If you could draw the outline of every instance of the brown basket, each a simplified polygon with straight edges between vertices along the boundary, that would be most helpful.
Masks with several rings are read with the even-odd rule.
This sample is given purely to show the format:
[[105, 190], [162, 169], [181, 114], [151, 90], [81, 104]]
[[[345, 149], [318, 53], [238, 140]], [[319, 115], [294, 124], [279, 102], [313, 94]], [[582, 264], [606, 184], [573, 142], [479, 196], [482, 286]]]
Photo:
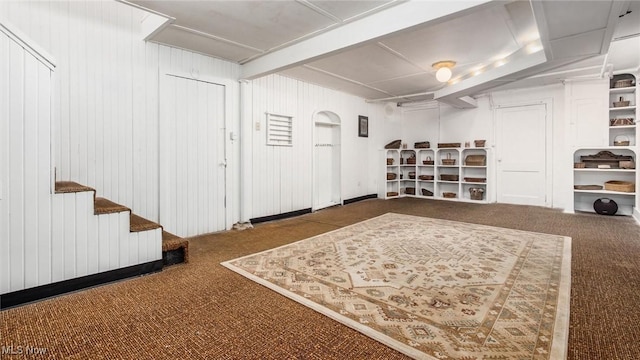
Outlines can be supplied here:
[[420, 180], [425, 180], [429, 181], [430, 180], [434, 180], [434, 175], [419, 175], [418, 178]]
[[432, 160], [430, 156], [427, 156], [426, 160], [423, 160], [423, 164], [426, 165], [434, 165], [434, 160]]
[[416, 173], [414, 172], [409, 172], [409, 179], [415, 179], [416, 175]]
[[471, 187], [470, 189], [469, 187], [470, 196], [471, 200], [483, 200], [485, 190], [482, 188], [477, 188]]
[[394, 161], [394, 159], [392, 158], [387, 158], [386, 161], [387, 165], [393, 165]]
[[385, 149], [399, 149], [401, 145], [401, 140], [395, 140], [385, 145]]
[[397, 178], [397, 174], [393, 173], [387, 173], [387, 180], [395, 180]]
[[623, 135], [618, 135], [614, 140], [613, 145], [616, 146], [629, 146], [630, 144], [629, 138]]
[[441, 181], [458, 181], [459, 179], [459, 175], [455, 174], [441, 174], [440, 177]]
[[604, 188], [605, 190], [621, 192], [635, 192], [635, 183], [632, 182], [613, 180], [604, 183]]
[[486, 166], [486, 156], [484, 155], [468, 155], [465, 159], [465, 165], [468, 166]]
[[613, 102], [613, 107], [624, 107], [629, 106], [630, 102], [629, 100], [624, 100], [624, 98], [620, 96], [619, 101]]
[[464, 178], [465, 182], [483, 183], [487, 182], [486, 181], [486, 178], [480, 178], [470, 177], [466, 177]]
[[574, 163], [574, 168], [585, 168], [586, 164], [582, 162], [578, 162]]
[[442, 165], [447, 165], [452, 166], [450, 165], [455, 165], [456, 159], [452, 159], [451, 157], [451, 153], [447, 153], [447, 158], [445, 159], [441, 159]]
[[486, 140], [474, 140], [475, 147], [485, 147]]
[[453, 192], [443, 192], [442, 194], [444, 198], [456, 198], [456, 196], [457, 194]]
[[622, 160], [624, 161], [619, 161], [619, 168], [624, 169], [634, 169], [636, 168], [635, 163], [633, 160]]
[[433, 196], [433, 192], [428, 190], [429, 189], [426, 189], [422, 188], [421, 191], [423, 196]]
[[410, 195], [415, 195], [415, 188], [413, 187], [407, 187], [405, 190], [405, 194]]
[[461, 147], [461, 143], [438, 143], [438, 148], [457, 148]]
[[423, 141], [425, 142], [418, 142], [414, 143], [414, 148], [430, 148], [430, 143], [427, 141]]
[[601, 185], [574, 185], [574, 189], [579, 190], [600, 190], [604, 187]]
[[416, 159], [415, 157], [411, 157], [407, 159], [407, 164], [411, 165], [415, 165], [416, 163]]
[[387, 192], [386, 195], [388, 197], [392, 197], [400, 195], [397, 193], [399, 192]]
[[618, 80], [614, 82], [614, 88], [620, 88], [629, 87], [633, 86], [633, 80], [631, 79], [621, 79], [623, 80]]
[[634, 119], [632, 118], [613, 118], [615, 119], [610, 119], [610, 126], [626, 126], [635, 125]]

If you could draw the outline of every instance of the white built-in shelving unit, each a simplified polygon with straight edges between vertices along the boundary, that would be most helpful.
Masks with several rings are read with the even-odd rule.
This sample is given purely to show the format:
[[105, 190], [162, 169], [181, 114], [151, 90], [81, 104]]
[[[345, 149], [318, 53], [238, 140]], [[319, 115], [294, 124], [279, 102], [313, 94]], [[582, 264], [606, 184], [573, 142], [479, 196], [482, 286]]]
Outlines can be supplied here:
[[[395, 174], [392, 178], [386, 177], [383, 197], [386, 199], [400, 197], [433, 198], [442, 200], [461, 201], [487, 203], [487, 156], [489, 148], [443, 148], [435, 149], [427, 148], [387, 149], [383, 150], [383, 163], [386, 163], [385, 174]], [[485, 159], [484, 165], [467, 165], [465, 159], [470, 155], [484, 155]], [[474, 193], [482, 193], [482, 199], [472, 199], [470, 189], [478, 189]], [[443, 164], [443, 159], [455, 159], [455, 164], [449, 165]], [[444, 193], [455, 193], [454, 197], [445, 197]]]
[[[615, 75], [611, 80], [611, 85], [608, 91], [608, 119], [602, 119], [608, 122], [608, 146], [580, 147], [573, 152], [573, 163], [580, 163], [583, 156], [596, 154], [602, 151], [609, 151], [615, 155], [630, 156], [635, 163], [637, 159], [637, 145], [638, 131], [636, 123], [637, 117], [638, 91], [636, 78], [630, 74]], [[638, 206], [637, 190], [628, 192], [604, 190], [605, 182], [614, 180], [637, 183], [638, 175], [636, 169], [625, 169], [615, 165], [608, 168], [577, 168], [574, 164], [573, 175], [573, 205], [574, 211], [594, 212], [594, 203], [597, 199], [606, 198], [613, 200], [618, 206], [617, 215], [633, 215]], [[622, 79], [633, 79], [633, 85], [626, 87], [614, 87], [615, 82]], [[588, 190], [576, 189], [575, 185], [601, 185], [603, 189]], [[614, 102], [622, 100], [629, 101], [628, 106], [614, 106]], [[629, 141], [628, 145], [617, 146], [617, 141]], [[632, 124], [621, 124], [620, 118]]]

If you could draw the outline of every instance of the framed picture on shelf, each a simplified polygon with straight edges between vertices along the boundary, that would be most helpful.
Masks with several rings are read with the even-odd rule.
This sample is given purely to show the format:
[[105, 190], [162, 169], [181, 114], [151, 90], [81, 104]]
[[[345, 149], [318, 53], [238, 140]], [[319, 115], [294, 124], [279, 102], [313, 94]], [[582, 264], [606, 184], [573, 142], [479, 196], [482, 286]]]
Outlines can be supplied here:
[[368, 137], [368, 117], [366, 116], [359, 115], [358, 118], [358, 136], [361, 137]]

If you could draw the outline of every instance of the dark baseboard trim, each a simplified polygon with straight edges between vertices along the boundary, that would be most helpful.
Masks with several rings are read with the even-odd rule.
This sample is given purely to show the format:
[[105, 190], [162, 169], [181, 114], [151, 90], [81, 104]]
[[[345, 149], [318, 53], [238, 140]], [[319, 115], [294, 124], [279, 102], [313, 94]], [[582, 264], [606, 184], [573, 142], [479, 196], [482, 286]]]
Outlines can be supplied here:
[[349, 199], [344, 200], [343, 203], [345, 205], [369, 199], [374, 199], [378, 198], [377, 194], [368, 194], [370, 195], [366, 195]]
[[4, 310], [31, 302], [48, 298], [83, 289], [124, 279], [161, 271], [163, 267], [163, 259], [145, 263], [118, 269], [53, 283], [0, 295], [0, 310]]
[[297, 216], [306, 214], [311, 213], [311, 208], [306, 208], [308, 209], [304, 209], [285, 213], [268, 216], [250, 219], [251, 224], [255, 224], [269, 221], [278, 220], [284, 219]]

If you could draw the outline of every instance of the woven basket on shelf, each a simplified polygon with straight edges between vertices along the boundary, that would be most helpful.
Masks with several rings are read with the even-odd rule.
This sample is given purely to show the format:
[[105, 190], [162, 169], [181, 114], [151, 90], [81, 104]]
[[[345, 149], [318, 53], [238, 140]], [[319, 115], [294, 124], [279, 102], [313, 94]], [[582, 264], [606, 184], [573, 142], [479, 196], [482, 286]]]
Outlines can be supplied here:
[[410, 195], [415, 195], [415, 188], [413, 187], [407, 187], [405, 190], [405, 194]]
[[617, 101], [613, 102], [613, 107], [624, 107], [629, 106], [630, 102], [629, 100], [624, 100], [624, 98], [623, 97], [619, 97], [619, 101]]
[[444, 198], [456, 198], [456, 196], [457, 194], [453, 192], [443, 192], [442, 194]]
[[470, 199], [473, 200], [483, 200], [485, 190], [482, 188], [476, 187], [472, 187], [470, 188], [469, 189], [470, 195]]
[[397, 174], [393, 173], [387, 173], [387, 180], [395, 180], [397, 176]]
[[400, 195], [397, 193], [399, 192], [388, 192], [386, 193], [387, 197], [392, 197]]
[[464, 181], [467, 182], [484, 183], [486, 182], [486, 178], [467, 177], [466, 177], [465, 176]]
[[613, 143], [614, 146], [628, 146], [630, 145], [630, 141], [629, 138], [623, 135], [616, 136]]
[[399, 149], [401, 145], [401, 140], [395, 140], [385, 145], [385, 149]]
[[455, 174], [440, 174], [440, 179], [443, 181], [458, 181], [459, 179], [459, 175]]
[[420, 175], [418, 176], [419, 180], [428, 180], [426, 181], [434, 180], [434, 175]]
[[386, 159], [387, 165], [393, 165], [394, 161], [394, 158], [388, 158]]
[[615, 180], [611, 180], [604, 183], [604, 190], [623, 192], [635, 192], [635, 183], [631, 182]]
[[445, 159], [441, 159], [442, 165], [449, 165], [447, 166], [455, 165], [456, 160], [455, 158], [451, 158], [451, 153], [447, 153], [447, 158]]
[[438, 143], [438, 148], [457, 148], [461, 147], [461, 143]]
[[408, 177], [409, 175], [409, 179], [415, 179], [416, 175], [416, 173], [414, 172], [409, 172]]
[[578, 162], [574, 163], [574, 168], [585, 168], [586, 164], [583, 162]]
[[474, 143], [475, 147], [484, 147], [486, 142], [486, 140], [474, 140]]
[[423, 188], [421, 190], [423, 196], [433, 196], [433, 192], [427, 189]]
[[422, 142], [418, 142], [414, 143], [414, 148], [430, 148], [430, 143], [428, 141], [424, 141]]
[[414, 157], [409, 157], [411, 158], [407, 158], [407, 164], [411, 165], [415, 165], [416, 163], [416, 158]]
[[423, 160], [423, 164], [426, 165], [434, 165], [434, 160], [432, 160], [430, 156], [427, 156], [425, 160]]
[[621, 79], [623, 80], [618, 80], [614, 82], [614, 88], [618, 88], [631, 87], [633, 83], [633, 80], [631, 79]]

